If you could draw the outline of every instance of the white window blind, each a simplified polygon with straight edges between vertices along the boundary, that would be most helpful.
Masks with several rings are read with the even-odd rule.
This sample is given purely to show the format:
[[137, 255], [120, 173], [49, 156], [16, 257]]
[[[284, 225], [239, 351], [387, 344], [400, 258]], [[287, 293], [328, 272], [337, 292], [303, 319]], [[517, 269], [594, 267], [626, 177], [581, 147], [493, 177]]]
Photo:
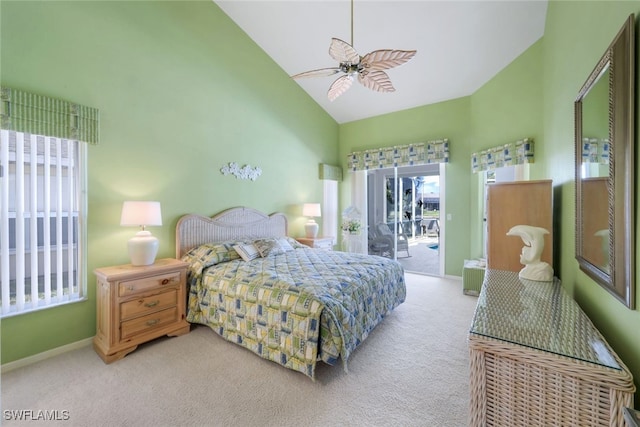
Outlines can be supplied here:
[[77, 300], [83, 297], [84, 285], [82, 278], [83, 215], [85, 203], [83, 188], [85, 163], [83, 145], [76, 140], [30, 134], [2, 129], [0, 135], [0, 277], [1, 294], [0, 313], [2, 317]]

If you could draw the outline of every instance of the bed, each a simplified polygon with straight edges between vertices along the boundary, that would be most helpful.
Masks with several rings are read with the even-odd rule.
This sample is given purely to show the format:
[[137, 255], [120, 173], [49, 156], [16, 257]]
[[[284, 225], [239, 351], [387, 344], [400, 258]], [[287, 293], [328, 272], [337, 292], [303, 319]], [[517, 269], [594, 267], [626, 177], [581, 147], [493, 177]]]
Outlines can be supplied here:
[[345, 370], [350, 355], [391, 311], [405, 300], [406, 292], [403, 268], [398, 262], [382, 257], [309, 248], [287, 236], [287, 217], [280, 213], [268, 215], [245, 206], [227, 210], [211, 218], [192, 214], [181, 217], [176, 228], [176, 257], [189, 263], [187, 278], [188, 296], [187, 321], [205, 325], [227, 340], [244, 347], [262, 357], [314, 379], [316, 363], [320, 361], [334, 366], [340, 359]]

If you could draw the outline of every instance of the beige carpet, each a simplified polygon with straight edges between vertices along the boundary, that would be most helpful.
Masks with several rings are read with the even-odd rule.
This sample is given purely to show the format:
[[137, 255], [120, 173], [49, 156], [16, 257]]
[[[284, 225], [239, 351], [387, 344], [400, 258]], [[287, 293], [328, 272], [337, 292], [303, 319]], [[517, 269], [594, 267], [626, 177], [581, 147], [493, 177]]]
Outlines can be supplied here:
[[386, 318], [354, 353], [349, 361], [349, 373], [344, 373], [341, 364], [333, 367], [319, 363], [315, 381], [259, 358], [241, 347], [226, 342], [206, 327], [196, 327], [189, 335], [173, 338], [162, 338], [142, 346], [120, 361], [106, 366], [91, 348], [83, 348], [2, 375], [1, 386], [2, 426], [27, 425], [31, 423], [7, 421], [6, 411], [24, 409], [34, 411], [68, 411], [69, 420], [53, 423], [37, 421], [35, 425], [93, 426], [426, 426], [468, 426], [468, 364], [467, 333], [477, 298], [463, 295], [461, 281], [407, 274], [408, 300]]

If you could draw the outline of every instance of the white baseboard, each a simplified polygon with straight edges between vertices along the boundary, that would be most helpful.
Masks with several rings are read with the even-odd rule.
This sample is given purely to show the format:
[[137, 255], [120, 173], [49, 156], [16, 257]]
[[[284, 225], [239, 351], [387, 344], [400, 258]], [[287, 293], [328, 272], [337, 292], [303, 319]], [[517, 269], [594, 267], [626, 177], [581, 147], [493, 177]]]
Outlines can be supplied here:
[[9, 362], [0, 366], [0, 373], [4, 374], [10, 371], [30, 365], [55, 356], [91, 345], [93, 341], [93, 337], [85, 339], [62, 346], [40, 353], [30, 356], [11, 362]]
[[447, 279], [458, 280], [462, 281], [462, 276], [448, 275], [444, 275], [443, 277]]

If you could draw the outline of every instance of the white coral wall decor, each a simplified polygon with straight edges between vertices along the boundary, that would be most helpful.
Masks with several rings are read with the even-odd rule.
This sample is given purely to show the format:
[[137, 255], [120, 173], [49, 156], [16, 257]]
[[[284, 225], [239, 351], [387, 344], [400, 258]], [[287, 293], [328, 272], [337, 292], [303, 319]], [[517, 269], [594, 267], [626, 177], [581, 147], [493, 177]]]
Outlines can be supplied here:
[[222, 167], [220, 172], [224, 175], [234, 175], [238, 179], [250, 180], [254, 181], [260, 176], [262, 172], [261, 168], [257, 167], [253, 167], [247, 164], [240, 168], [238, 164], [234, 162], [230, 162], [229, 164]]

